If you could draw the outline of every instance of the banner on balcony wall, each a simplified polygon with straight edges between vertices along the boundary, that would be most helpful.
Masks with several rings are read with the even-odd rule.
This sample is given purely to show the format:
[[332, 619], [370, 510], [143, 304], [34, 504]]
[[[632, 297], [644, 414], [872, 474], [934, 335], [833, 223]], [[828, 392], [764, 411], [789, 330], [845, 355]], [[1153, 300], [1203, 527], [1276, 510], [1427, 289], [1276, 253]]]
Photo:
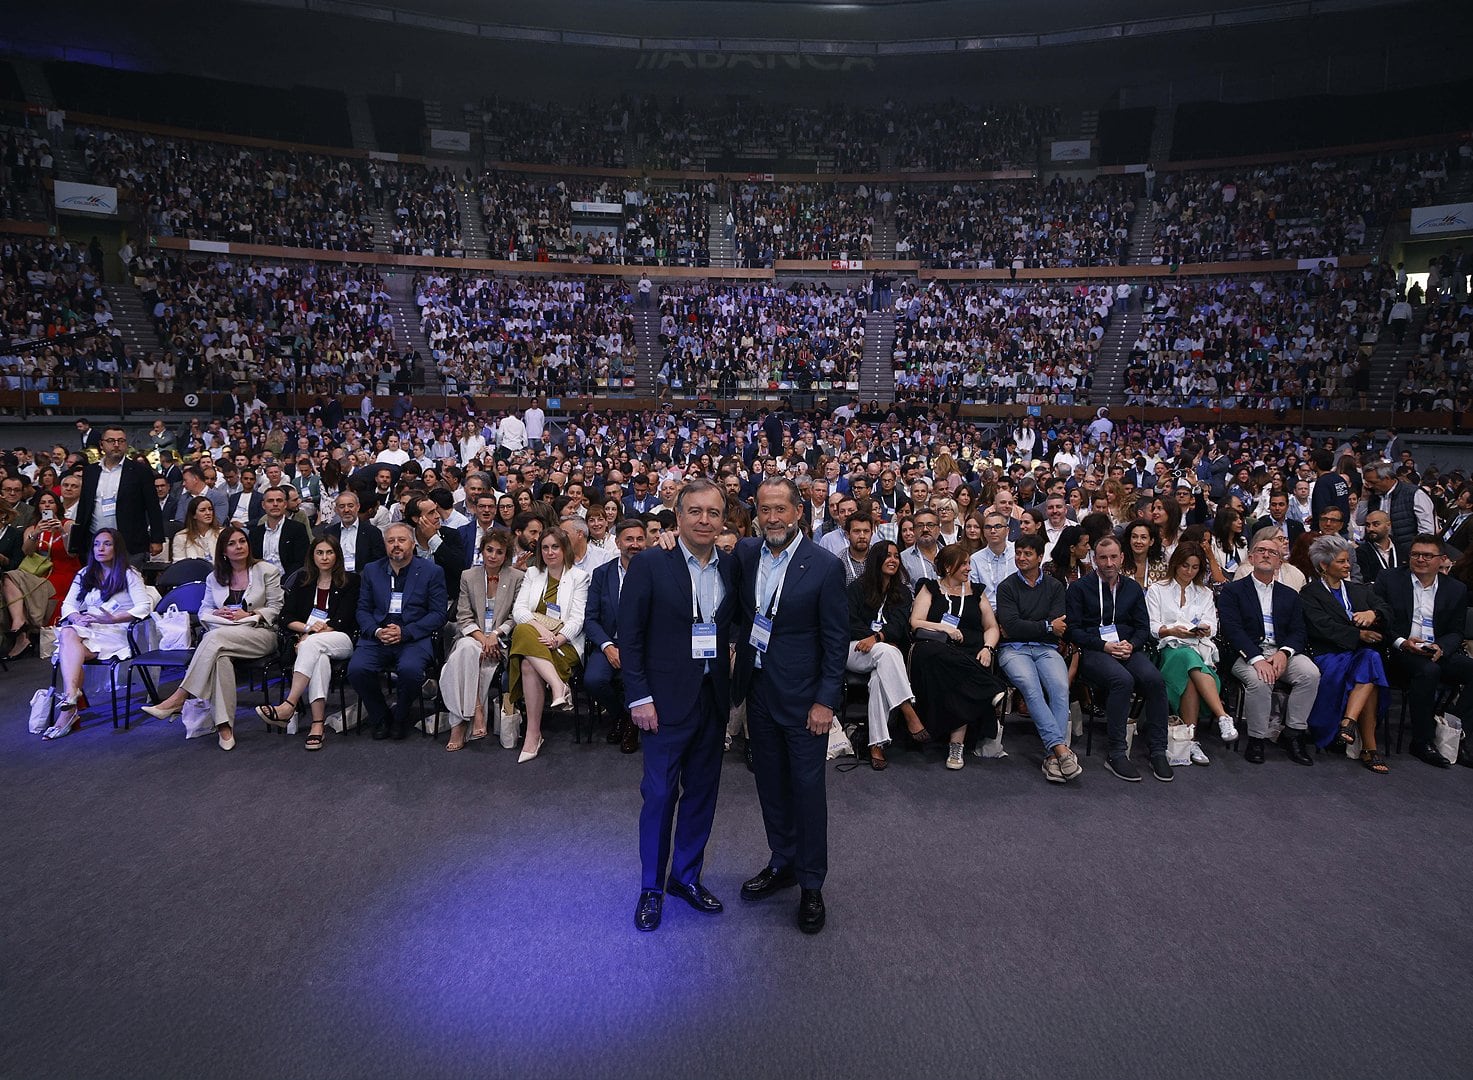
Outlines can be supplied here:
[[624, 210], [624, 204], [599, 201], [572, 201], [570, 205], [573, 212], [580, 213], [614, 215], [621, 215]]
[[118, 212], [117, 187], [68, 182], [59, 180], [54, 183], [54, 204], [60, 210], [115, 216]]
[[1413, 208], [1410, 219], [1410, 233], [1414, 236], [1473, 231], [1473, 201]]
[[1051, 143], [1051, 160], [1056, 161], [1088, 161], [1091, 156], [1091, 141], [1087, 139], [1081, 140], [1056, 140]]
[[469, 153], [471, 149], [471, 140], [469, 131], [440, 129], [430, 128], [430, 145], [433, 149], [459, 153]]

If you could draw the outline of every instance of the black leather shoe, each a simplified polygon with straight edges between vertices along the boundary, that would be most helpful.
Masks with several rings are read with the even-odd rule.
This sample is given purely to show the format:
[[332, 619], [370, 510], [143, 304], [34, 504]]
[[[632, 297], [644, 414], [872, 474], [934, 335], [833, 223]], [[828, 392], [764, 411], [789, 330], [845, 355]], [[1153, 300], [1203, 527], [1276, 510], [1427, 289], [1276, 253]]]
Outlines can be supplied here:
[[826, 919], [826, 911], [821, 891], [816, 889], [802, 889], [798, 910], [798, 926], [804, 934], [817, 934], [823, 929]]
[[622, 718], [615, 721], [606, 738], [607, 744], [616, 745], [620, 743], [623, 737], [626, 724], [628, 724], [628, 720]]
[[1283, 747], [1290, 760], [1297, 765], [1310, 766], [1314, 765], [1314, 760], [1306, 745], [1306, 737], [1304, 733], [1297, 731], [1286, 732], [1283, 742]]
[[796, 872], [790, 868], [776, 869], [770, 866], [742, 885], [740, 892], [744, 900], [755, 901], [764, 899], [783, 889], [797, 886]]
[[653, 931], [659, 927], [662, 915], [663, 895], [659, 890], [645, 890], [640, 893], [635, 916], [635, 927], [642, 932], [648, 932]]
[[688, 885], [680, 883], [671, 878], [666, 884], [666, 893], [684, 899], [692, 908], [703, 914], [720, 914], [724, 909], [721, 901], [717, 898], [699, 882]]
[[407, 739], [409, 734], [409, 726], [405, 724], [395, 724], [391, 726], [390, 737], [393, 741], [403, 741]]
[[1426, 763], [1441, 768], [1450, 768], [1452, 764], [1434, 747], [1428, 744], [1413, 744], [1410, 749], [1411, 755]]
[[1248, 763], [1261, 764], [1265, 762], [1264, 739], [1249, 736], [1246, 741], [1245, 759]]
[[745, 763], [747, 770], [751, 773], [755, 773], [754, 759], [750, 741], [747, 741], [744, 750]]
[[375, 725], [372, 729], [371, 736], [373, 740], [383, 740], [389, 738], [389, 729], [387, 725]]
[[620, 753], [625, 754], [633, 754], [638, 752], [640, 748], [640, 730], [631, 720], [623, 730], [620, 743]]

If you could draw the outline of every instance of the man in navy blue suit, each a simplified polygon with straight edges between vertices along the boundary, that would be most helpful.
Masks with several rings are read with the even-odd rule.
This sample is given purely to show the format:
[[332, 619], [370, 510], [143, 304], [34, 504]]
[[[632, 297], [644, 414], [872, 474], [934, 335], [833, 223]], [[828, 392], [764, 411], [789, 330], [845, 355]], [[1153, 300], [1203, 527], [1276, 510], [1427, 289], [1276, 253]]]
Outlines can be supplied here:
[[623, 586], [632, 558], [646, 548], [646, 533], [641, 521], [626, 518], [618, 524], [615, 535], [620, 557], [607, 561], [596, 568], [592, 575], [585, 612], [585, 635], [588, 645], [584, 671], [585, 685], [589, 693], [616, 718], [608, 742], [620, 744], [621, 752], [631, 754], [639, 750], [639, 729], [630, 722], [619, 674], [622, 664], [618, 634], [618, 608]]
[[[374, 739], [405, 739], [409, 732], [411, 707], [421, 688], [432, 653], [433, 638], [447, 620], [448, 604], [444, 573], [436, 563], [415, 556], [414, 531], [405, 523], [394, 523], [384, 533], [387, 557], [363, 568], [357, 614], [360, 636], [348, 669], [348, 679], [360, 699]], [[396, 670], [398, 686], [392, 718], [379, 681], [380, 673]]]
[[687, 485], [677, 500], [677, 542], [673, 550], [651, 549], [630, 560], [618, 604], [619, 656], [626, 698], [633, 721], [643, 732], [644, 767], [640, 821], [641, 889], [634, 920], [639, 931], [653, 931], [660, 925], [664, 891], [680, 897], [702, 914], [719, 914], [723, 904], [699, 881], [714, 816], [729, 703], [729, 627], [737, 598], [731, 562], [716, 551], [715, 542], [725, 520], [725, 500], [720, 490], [709, 481], [698, 479]]
[[848, 647], [848, 602], [840, 560], [800, 534], [801, 494], [793, 481], [774, 476], [757, 487], [757, 518], [763, 538], [740, 541], [734, 553], [739, 583], [739, 634], [733, 684], [734, 701], [745, 701], [753, 767], [771, 855], [767, 867], [741, 887], [742, 899], [759, 900], [796, 884], [801, 889], [797, 924], [804, 933], [819, 933], [827, 917], [821, 890], [827, 872], [827, 822], [825, 780], [827, 736], [841, 698]]
[[464, 567], [480, 566], [480, 546], [485, 534], [498, 527], [496, 516], [498, 496], [495, 492], [483, 492], [476, 496], [473, 503], [467, 507], [474, 519], [457, 529], [462, 543], [463, 559]]

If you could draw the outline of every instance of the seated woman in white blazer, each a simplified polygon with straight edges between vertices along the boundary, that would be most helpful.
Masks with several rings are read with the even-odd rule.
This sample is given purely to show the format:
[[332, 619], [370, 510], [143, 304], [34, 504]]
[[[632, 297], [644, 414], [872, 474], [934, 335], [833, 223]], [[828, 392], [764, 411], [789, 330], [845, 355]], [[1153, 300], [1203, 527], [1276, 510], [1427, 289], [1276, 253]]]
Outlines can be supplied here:
[[456, 626], [460, 634], [442, 669], [440, 680], [441, 696], [451, 716], [451, 730], [446, 749], [451, 752], [463, 749], [467, 742], [484, 738], [488, 731], [487, 700], [492, 678], [502, 662], [505, 642], [514, 630], [513, 610], [524, 574], [506, 564], [511, 542], [507, 532], [492, 528], [480, 542], [481, 563], [462, 572], [458, 597]]
[[544, 702], [555, 711], [570, 711], [572, 704], [568, 681], [584, 650], [583, 625], [590, 576], [573, 564], [571, 544], [565, 531], [558, 527], [543, 533], [534, 563], [528, 566], [511, 614], [515, 624], [509, 648], [510, 666], [509, 693], [513, 702], [524, 700], [527, 729], [519, 764], [536, 758], [542, 744], [540, 729]]
[[156, 706], [145, 706], [143, 711], [162, 720], [178, 715], [189, 696], [209, 700], [220, 747], [228, 751], [235, 746], [233, 726], [237, 704], [237, 687], [233, 659], [255, 659], [270, 655], [279, 646], [276, 627], [284, 601], [280, 571], [272, 564], [253, 558], [247, 532], [237, 524], [223, 529], [216, 546], [214, 570], [206, 580], [206, 591], [198, 615], [206, 630], [178, 690]]

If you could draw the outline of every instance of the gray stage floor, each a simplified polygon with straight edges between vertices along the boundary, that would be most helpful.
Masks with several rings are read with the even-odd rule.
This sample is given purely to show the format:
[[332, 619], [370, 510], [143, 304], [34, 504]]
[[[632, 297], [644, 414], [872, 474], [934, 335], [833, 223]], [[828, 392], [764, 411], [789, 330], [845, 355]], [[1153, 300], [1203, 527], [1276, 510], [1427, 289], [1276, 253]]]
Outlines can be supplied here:
[[728, 903], [725, 915], [707, 919], [674, 902], [659, 933], [636, 934], [638, 760], [555, 729], [540, 759], [523, 767], [490, 739], [454, 756], [417, 735], [404, 745], [333, 736], [321, 754], [243, 721], [233, 754], [152, 719], [115, 733], [104, 718], [51, 745], [26, 734], [23, 702], [46, 671], [32, 660], [1, 676], [7, 703], [0, 712], [1, 1075], [7, 1078], [444, 1077], [1465, 1077], [1473, 1073], [1465, 998], [1473, 968], [1468, 842], [1473, 770], [1437, 771], [1401, 755], [1382, 779], [1341, 758], [1298, 769], [1279, 755], [1255, 768], [1209, 744], [1213, 767], [1180, 769], [1175, 783], [1122, 784], [1090, 758], [1079, 786], [1045, 785], [1027, 728], [1009, 728], [1010, 759], [945, 772], [938, 754], [895, 753], [890, 770], [829, 773], [832, 851], [827, 932], [807, 939], [793, 925], [794, 894], [748, 906], [736, 889], [766, 858], [751, 776], [731, 754], [704, 881]]

